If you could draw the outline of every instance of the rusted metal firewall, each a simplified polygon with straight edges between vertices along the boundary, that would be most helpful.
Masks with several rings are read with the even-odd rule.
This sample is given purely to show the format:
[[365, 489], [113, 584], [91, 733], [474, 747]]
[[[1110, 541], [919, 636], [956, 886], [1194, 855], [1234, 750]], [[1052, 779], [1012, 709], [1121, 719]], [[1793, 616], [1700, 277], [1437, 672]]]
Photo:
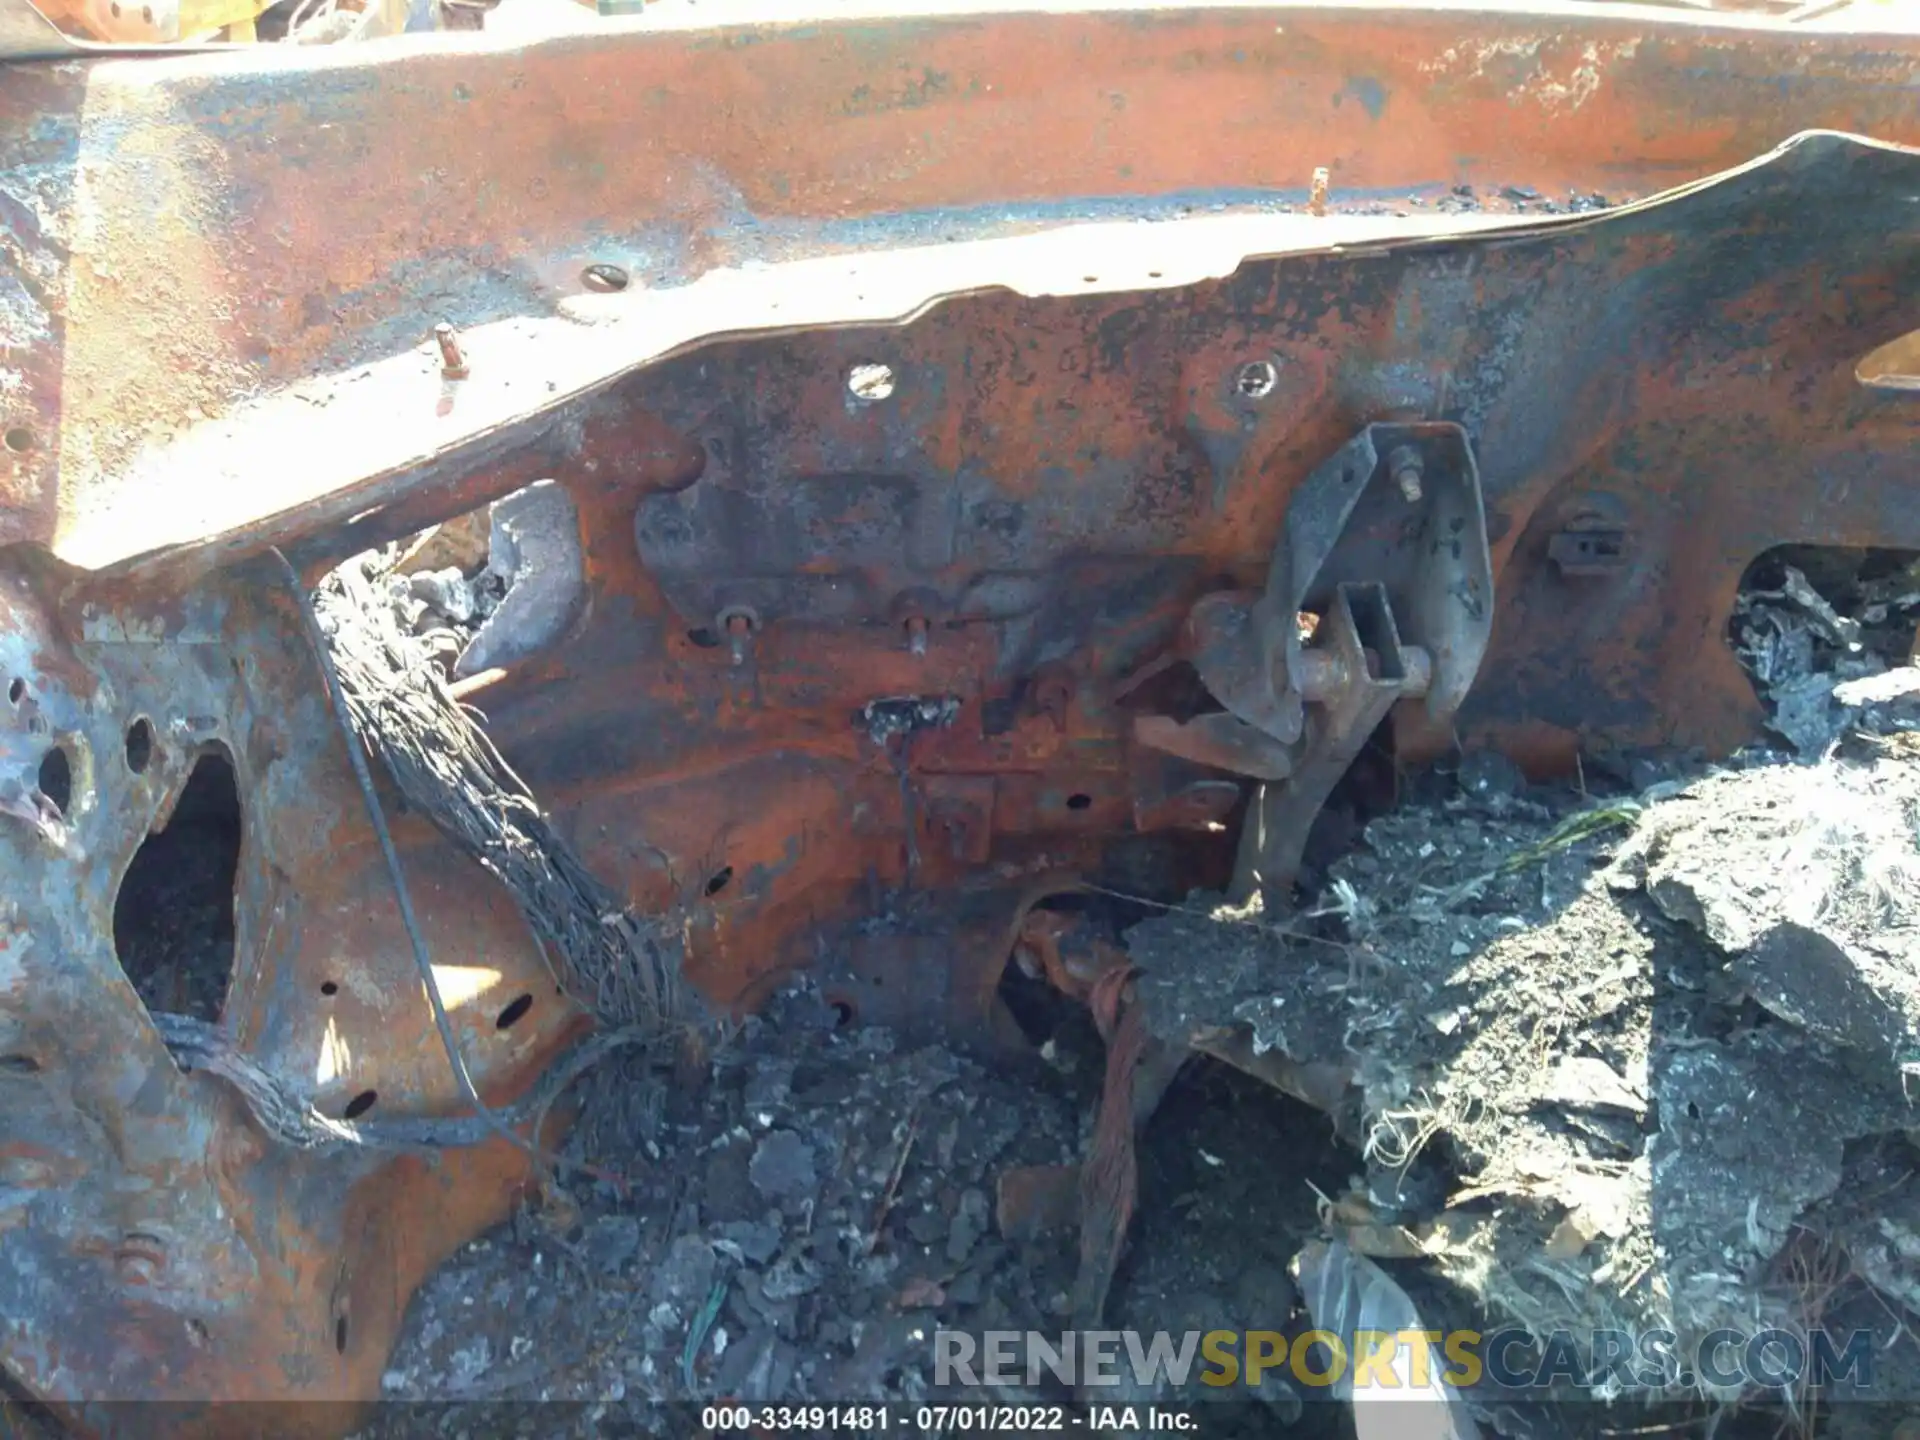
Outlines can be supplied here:
[[[529, 1157], [502, 1139], [428, 1152], [357, 1145], [330, 1125], [398, 1138], [468, 1122], [301, 615], [268, 546], [315, 584], [351, 557], [533, 487], [494, 527], [527, 563], [414, 728], [471, 705], [500, 763], [465, 729], [421, 763], [479, 764], [456, 844], [375, 766], [436, 979], [483, 1099], [529, 1127], [597, 1017], [645, 1011], [590, 982], [570, 999], [533, 925], [665, 987], [679, 974], [716, 1009], [750, 1005], [802, 964], [846, 1015], [1018, 1044], [995, 986], [1036, 899], [1088, 881], [1133, 894], [1229, 884], [1253, 780], [1271, 787], [1255, 876], [1284, 878], [1332, 777], [1370, 733], [1404, 759], [1490, 746], [1542, 772], [1604, 747], [1734, 748], [1756, 735], [1762, 710], [1723, 638], [1743, 571], [1779, 544], [1920, 548], [1920, 420], [1909, 375], [1920, 318], [1918, 42], [1713, 16], [1352, 7], [922, 15], [696, 30], [640, 24], [525, 46], [474, 36], [345, 53], [178, 55], [11, 65], [0, 84], [0, 922], [0, 1366], [97, 1433], [132, 1422], [89, 1402], [304, 1397], [315, 1431], [341, 1430], [376, 1385], [407, 1297], [440, 1257], [502, 1216], [529, 1179]], [[164, 833], [198, 765], [229, 767], [239, 812], [231, 972], [204, 1006], [144, 1001], [114, 945], [114, 905], [142, 848]], [[1317, 471], [1368, 449], [1367, 498], [1322, 536], [1305, 593], [1273, 563], [1312, 512]], [[526, 873], [470, 832], [537, 794]], [[1235, 667], [1209, 650], [1259, 605], [1263, 637]], [[1189, 743], [1225, 712], [1259, 736], [1231, 752]], [[496, 878], [551, 869], [566, 892], [556, 910]]]
[[[34, 1394], [75, 1404], [143, 1398], [346, 1399], [371, 1394], [410, 1288], [463, 1236], [501, 1216], [526, 1177], [526, 1157], [500, 1139], [425, 1155], [342, 1143], [301, 1147], [263, 1124], [218, 1054], [228, 1047], [276, 1091], [333, 1119], [368, 1124], [444, 1113], [455, 1097], [394, 909], [390, 882], [369, 837], [311, 658], [268, 573], [235, 572], [176, 600], [84, 597], [53, 569], [15, 563], [5, 588], [6, 773], [42, 775], [49, 753], [64, 755], [68, 781], [57, 798], [38, 795], [39, 822], [10, 814], [3, 839], [10, 885], [0, 969], [0, 1084], [5, 1091], [0, 1296], [8, 1370]], [[115, 886], [150, 829], [162, 829], [197, 759], [212, 751], [231, 758], [243, 811], [235, 894], [236, 955], [215, 1041], [155, 1022], [116, 961], [111, 921]], [[556, 990], [510, 897], [419, 820], [400, 818], [397, 831], [466, 1055], [488, 1101], [509, 1105], [578, 1031], [582, 1016]], [[325, 1433], [349, 1417], [320, 1407], [298, 1418]], [[531, 998], [523, 1018], [504, 1030], [496, 1020], [521, 994]], [[89, 1428], [113, 1429], [126, 1410], [77, 1417]], [[191, 1429], [206, 1420], [184, 1412], [159, 1417]]]

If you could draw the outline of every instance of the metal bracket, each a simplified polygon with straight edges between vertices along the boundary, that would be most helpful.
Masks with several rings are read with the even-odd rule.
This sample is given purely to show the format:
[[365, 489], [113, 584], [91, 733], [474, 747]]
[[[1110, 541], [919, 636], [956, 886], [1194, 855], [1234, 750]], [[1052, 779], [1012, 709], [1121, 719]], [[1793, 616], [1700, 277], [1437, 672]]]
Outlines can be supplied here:
[[1195, 603], [1182, 642], [1183, 653], [1224, 711], [1180, 722], [1157, 714], [1137, 718], [1133, 734], [1140, 744], [1262, 781], [1246, 821], [1235, 885], [1242, 897], [1261, 890], [1270, 905], [1285, 903], [1308, 828], [1333, 786], [1376, 727], [1399, 700], [1423, 697], [1429, 720], [1442, 721], [1457, 709], [1472, 684], [1492, 632], [1493, 585], [1480, 482], [1470, 443], [1458, 424], [1370, 425], [1305, 478], [1290, 504], [1262, 593], [1216, 592]]

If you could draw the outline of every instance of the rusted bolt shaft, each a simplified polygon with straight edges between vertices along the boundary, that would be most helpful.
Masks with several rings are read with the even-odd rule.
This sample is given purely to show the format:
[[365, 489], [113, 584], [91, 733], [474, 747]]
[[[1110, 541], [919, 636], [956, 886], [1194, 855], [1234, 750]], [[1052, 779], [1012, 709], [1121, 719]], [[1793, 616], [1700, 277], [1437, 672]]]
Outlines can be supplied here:
[[468, 377], [469, 369], [460, 345], [457, 333], [450, 323], [442, 322], [435, 326], [434, 334], [441, 356], [443, 377], [449, 379], [462, 379]]
[[910, 615], [905, 622], [905, 629], [910, 653], [916, 656], [925, 656], [928, 648], [928, 623], [925, 617], [920, 615]]
[[723, 623], [728, 640], [731, 662], [737, 668], [745, 663], [748, 648], [755, 628], [753, 618], [744, 612], [735, 611], [725, 615]]
[[1403, 446], [1393, 452], [1389, 459], [1389, 470], [1393, 480], [1406, 502], [1410, 504], [1418, 503], [1423, 497], [1423, 464], [1420, 454], [1411, 447]]
[[[1326, 703], [1338, 696], [1352, 680], [1347, 662], [1343, 656], [1331, 650], [1303, 650], [1294, 673], [1294, 681], [1303, 699], [1311, 703]], [[1424, 647], [1402, 646], [1400, 654], [1405, 671], [1399, 687], [1402, 694], [1409, 697], [1424, 695], [1431, 686], [1432, 668], [1431, 656]]]

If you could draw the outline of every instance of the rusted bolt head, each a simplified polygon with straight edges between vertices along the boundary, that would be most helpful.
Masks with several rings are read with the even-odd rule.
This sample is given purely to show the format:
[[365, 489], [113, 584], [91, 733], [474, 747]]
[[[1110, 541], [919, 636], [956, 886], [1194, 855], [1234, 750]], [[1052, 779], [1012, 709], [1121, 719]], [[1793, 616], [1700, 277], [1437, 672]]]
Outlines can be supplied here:
[[156, 1283], [165, 1261], [164, 1247], [156, 1237], [140, 1233], [131, 1233], [124, 1237], [114, 1254], [115, 1272], [123, 1283], [133, 1285], [148, 1285]]
[[1419, 502], [1423, 497], [1423, 463], [1419, 453], [1410, 447], [1402, 447], [1393, 452], [1389, 459], [1389, 468], [1395, 483], [1405, 500], [1410, 504]]
[[1238, 394], [1247, 399], [1262, 399], [1270, 395], [1276, 387], [1278, 379], [1278, 369], [1271, 361], [1258, 360], [1242, 364], [1235, 373], [1234, 386]]
[[435, 326], [434, 335], [441, 356], [443, 377], [450, 379], [466, 378], [469, 371], [456, 331], [450, 323], [442, 322]]
[[1071, 674], [1058, 665], [1047, 665], [1035, 674], [1033, 698], [1036, 711], [1049, 717], [1057, 729], [1064, 730], [1075, 687]]
[[727, 638], [732, 663], [736, 666], [744, 664], [749, 642], [757, 627], [757, 618], [752, 611], [743, 607], [736, 607], [722, 611], [718, 617], [719, 627]]
[[1317, 167], [1312, 173], [1310, 185], [1309, 207], [1312, 214], [1319, 216], [1325, 214], [1330, 185], [1330, 170], [1326, 167]]

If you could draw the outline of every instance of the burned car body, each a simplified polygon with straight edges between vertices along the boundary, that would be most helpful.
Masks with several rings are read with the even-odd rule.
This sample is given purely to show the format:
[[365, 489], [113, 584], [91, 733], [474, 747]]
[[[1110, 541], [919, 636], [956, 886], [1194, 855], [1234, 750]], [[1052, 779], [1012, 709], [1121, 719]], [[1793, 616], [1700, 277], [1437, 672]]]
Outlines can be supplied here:
[[[230, 767], [237, 816], [231, 974], [204, 1015], [235, 1053], [327, 1117], [407, 1120], [461, 1109], [379, 846], [278, 550], [310, 584], [350, 556], [493, 503], [492, 537], [523, 560], [453, 686], [623, 913], [657, 924], [714, 1012], [749, 1008], [786, 972], [811, 964], [850, 1013], [1017, 1046], [995, 988], [1035, 897], [1086, 879], [1285, 893], [1326, 792], [1383, 723], [1400, 758], [1486, 746], [1543, 775], [1598, 747], [1735, 749], [1764, 715], [1724, 636], [1748, 565], [1779, 544], [1920, 549], [1920, 438], [1908, 337], [1920, 323], [1920, 119], [1912, 90], [1919, 39], [1652, 11], [1355, 7], [1065, 10], [648, 22], [518, 47], [471, 35], [362, 51], [23, 58], [0, 72], [0, 377], [8, 912], [0, 959], [0, 1364], [21, 1389], [111, 1430], [110, 1399], [312, 1398], [324, 1432], [372, 1394], [411, 1290], [452, 1248], [504, 1214], [533, 1162], [504, 1138], [422, 1152], [284, 1142], [220, 1075], [180, 1064], [116, 950], [115, 897], [202, 764]], [[398, 855], [477, 1090], [510, 1108], [593, 1023], [502, 886], [389, 793]], [[902, 893], [898, 924], [859, 924]]]

